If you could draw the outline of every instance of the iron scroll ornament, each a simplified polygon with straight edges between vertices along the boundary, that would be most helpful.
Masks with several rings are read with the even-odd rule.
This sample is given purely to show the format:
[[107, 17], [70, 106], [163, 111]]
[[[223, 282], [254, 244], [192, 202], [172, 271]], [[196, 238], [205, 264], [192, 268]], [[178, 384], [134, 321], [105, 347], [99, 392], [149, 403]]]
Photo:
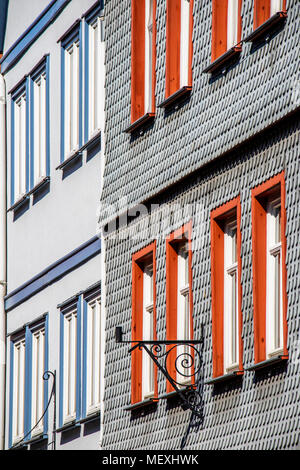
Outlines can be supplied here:
[[[127, 351], [130, 353], [136, 349], [143, 350], [146, 352], [171, 385], [176, 393], [180, 396], [183, 405], [192, 411], [194, 415], [203, 420], [202, 377], [202, 348], [203, 340], [182, 340], [146, 341], [142, 340], [126, 341], [122, 340], [123, 333], [121, 327], [116, 327], [116, 342], [120, 343], [135, 344]], [[172, 375], [170, 369], [176, 370], [176, 380]], [[177, 348], [181, 346], [183, 347], [179, 353]], [[185, 380], [190, 382], [184, 385]]]
[[[31, 435], [32, 432], [38, 425], [43, 419], [47, 412], [49, 407], [52, 400], [53, 398], [54, 408], [54, 428], [52, 429], [55, 429], [56, 412], [56, 371], [53, 372], [49, 370], [48, 370], [44, 372], [43, 376], [43, 380], [48, 381], [51, 377], [52, 381], [52, 387], [49, 399], [47, 404], [41, 416], [35, 424], [30, 430], [30, 431], [25, 434], [22, 439], [12, 446], [10, 449], [13, 450], [27, 443], [26, 438]], [[53, 441], [49, 444], [47, 445], [52, 445], [52, 449], [55, 450], [56, 446], [55, 445], [55, 432], [53, 435]]]

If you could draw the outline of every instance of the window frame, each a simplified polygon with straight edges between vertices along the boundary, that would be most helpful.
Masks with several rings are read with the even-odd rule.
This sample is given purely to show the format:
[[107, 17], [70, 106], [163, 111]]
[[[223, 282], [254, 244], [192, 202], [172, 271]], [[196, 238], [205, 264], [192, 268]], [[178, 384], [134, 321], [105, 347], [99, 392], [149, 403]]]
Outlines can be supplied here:
[[[30, 127], [31, 125], [30, 134], [30, 189], [32, 189], [39, 185], [44, 179], [50, 175], [50, 59], [49, 55], [46, 55], [41, 64], [36, 67], [29, 77], [30, 81]], [[45, 148], [45, 157], [44, 166], [45, 174], [36, 179], [35, 137], [35, 122], [34, 85], [38, 78], [43, 75], [45, 75]]]
[[152, 27], [152, 42], [151, 46], [152, 54], [152, 63], [149, 62], [149, 69], [148, 71], [151, 76], [151, 87], [149, 83], [149, 95], [151, 91], [151, 104], [147, 110], [145, 106], [145, 92], [147, 88], [146, 83], [146, 34], [147, 30], [146, 19], [146, 5], [149, 0], [132, 0], [131, 3], [131, 124], [135, 123], [140, 120], [144, 121], [147, 116], [151, 118], [155, 116], [155, 95], [156, 75], [155, 71], [156, 63], [156, 0], [153, 0]]
[[[38, 428], [38, 431], [32, 430], [33, 426], [37, 423], [32, 422], [33, 385], [32, 380], [33, 361], [32, 340], [33, 335], [38, 331], [44, 330], [44, 372], [48, 370], [49, 350], [48, 313], [41, 320], [37, 320], [20, 331], [12, 334], [10, 337], [10, 377], [9, 388], [10, 392], [9, 411], [9, 429], [8, 444], [10, 448], [24, 439], [24, 443], [37, 436], [47, 437], [48, 427], [48, 411], [46, 411], [42, 421], [43, 425]], [[19, 439], [14, 439], [14, 424], [16, 408], [14, 406], [14, 393], [15, 381], [14, 372], [15, 350], [15, 344], [23, 340], [25, 345], [24, 384], [24, 403], [26, 403], [24, 410], [23, 425], [24, 429], [22, 435], [19, 435]], [[43, 385], [43, 412], [45, 411], [48, 401], [48, 385], [47, 380], [43, 381], [41, 376], [41, 382]]]
[[[166, 340], [178, 340], [178, 328], [179, 324], [178, 305], [178, 298], [179, 294], [178, 287], [178, 262], [179, 254], [177, 250], [179, 244], [185, 243], [188, 244], [188, 261], [189, 291], [189, 310], [190, 332], [190, 339], [193, 340], [194, 336], [193, 313], [193, 290], [192, 285], [193, 281], [192, 268], [192, 220], [170, 233], [166, 240]], [[175, 368], [176, 355], [182, 354], [182, 345], [177, 348], [167, 347], [167, 349], [172, 349], [168, 356], [167, 366], [170, 375], [173, 380], [180, 383], [180, 385], [193, 384], [194, 382], [193, 371], [191, 371], [191, 379], [183, 380], [179, 378]], [[167, 380], [166, 388], [166, 392], [170, 393], [174, 391], [173, 386]], [[193, 351], [190, 352], [193, 356]], [[176, 295], [173, 294], [175, 290]]]
[[181, 58], [181, 46], [182, 42], [181, 29], [181, 20], [182, 22], [181, 7], [182, 3], [188, 0], [167, 0], [166, 27], [166, 62], [165, 85], [165, 96], [166, 100], [176, 94], [185, 89], [190, 92], [192, 85], [192, 70], [193, 48], [192, 38], [193, 30], [193, 8], [194, 0], [189, 0], [189, 30], [187, 59], [188, 63], [187, 82], [183, 84], [181, 73], [182, 69]]
[[268, 277], [267, 268], [267, 208], [266, 203], [267, 199], [272, 193], [276, 192], [280, 194], [281, 236], [281, 258], [282, 292], [282, 320], [283, 346], [281, 352], [278, 352], [277, 356], [287, 360], [288, 356], [287, 343], [287, 291], [286, 246], [286, 220], [285, 197], [285, 173], [283, 171], [263, 183], [252, 189], [251, 193], [252, 221], [252, 249], [253, 271], [253, 308], [254, 330], [254, 361], [256, 365], [276, 356], [275, 352], [268, 357], [267, 344], [268, 331], [267, 314], [267, 282]]
[[[62, 427], [79, 421], [81, 417], [81, 296], [76, 296], [74, 300], [66, 304], [61, 308], [60, 315], [60, 386], [59, 390], [60, 394], [59, 407], [59, 426]], [[65, 374], [65, 317], [69, 314], [75, 312], [77, 316], [76, 325], [76, 359], [74, 380], [76, 381], [75, 386], [75, 411], [74, 415], [65, 415], [65, 402], [66, 398], [65, 391], [65, 382], [64, 378]]]
[[[271, 6], [272, 0], [254, 0], [253, 17], [253, 29], [254, 31], [259, 27], [269, 20], [273, 15], [279, 12], [286, 12], [286, 0], [280, 0], [282, 5], [282, 8], [276, 11], [272, 12], [271, 10]], [[269, 11], [269, 13], [266, 12]]]
[[[103, 125], [101, 114], [101, 100], [104, 100], [104, 74], [101, 69], [101, 63], [104, 67], [104, 46], [102, 26], [103, 21], [101, 15], [102, 7], [100, 2], [95, 7], [84, 16], [84, 51], [85, 55], [84, 60], [84, 139], [85, 143], [94, 138], [100, 131]], [[99, 97], [97, 115], [98, 113], [98, 127], [92, 130], [90, 128], [90, 120], [89, 116], [90, 112], [91, 97], [90, 84], [90, 54], [89, 50], [90, 40], [90, 29], [95, 21], [98, 21], [99, 33], [99, 58], [98, 56], [99, 64], [99, 73], [98, 80], [99, 84], [98, 99]]]
[[[29, 190], [29, 178], [30, 164], [29, 145], [30, 141], [29, 136], [29, 118], [30, 114], [29, 93], [29, 77], [28, 77], [11, 93], [11, 205], [13, 206], [16, 202], [21, 201]], [[20, 188], [20, 170], [19, 165], [16, 160], [17, 155], [16, 148], [16, 107], [18, 101], [23, 95], [25, 98], [25, 122], [24, 126], [25, 148], [24, 156], [25, 160], [23, 163], [24, 167], [23, 184], [24, 186], [23, 191], [16, 193], [16, 175], [18, 171], [18, 184]], [[20, 160], [20, 154], [19, 156], [19, 162]]]
[[[103, 385], [101, 381], [103, 377], [102, 368], [104, 367], [101, 363], [103, 348], [102, 340], [103, 332], [103, 325], [101, 297], [101, 290], [99, 285], [97, 287], [89, 291], [83, 295], [83, 355], [82, 378], [82, 418], [86, 418], [100, 412], [103, 389]], [[99, 381], [99, 402], [93, 407], [88, 407], [88, 374], [89, 370], [88, 361], [88, 310], [90, 302], [99, 302], [100, 305], [99, 310]]]
[[[146, 260], [147, 264], [149, 260], [152, 256], [153, 276], [153, 340], [156, 340], [156, 240], [132, 255], [132, 313], [131, 336], [132, 341], [136, 341], [143, 340], [143, 320], [144, 316], [143, 307], [144, 302], [143, 281], [143, 265]], [[137, 348], [131, 354], [131, 404], [134, 405], [142, 402], [146, 400], [143, 396], [143, 361], [145, 356], [142, 351]], [[154, 392], [152, 396], [148, 396], [147, 399], [152, 401], [158, 401], [157, 374], [157, 368], [153, 364], [154, 374]]]
[[[241, 258], [241, 213], [240, 196], [239, 196], [211, 211], [211, 262], [212, 328], [212, 348], [213, 370], [213, 378], [222, 377], [233, 373], [240, 376], [243, 372], [243, 352], [242, 329], [243, 324], [242, 311]], [[226, 301], [225, 290], [225, 282], [226, 278], [225, 267], [225, 260], [226, 226], [233, 218], [236, 222], [236, 237], [237, 289], [237, 323], [238, 329], [237, 334], [236, 345], [238, 345], [238, 363], [226, 367], [225, 359], [227, 358], [227, 352], [225, 356], [225, 347], [230, 343], [231, 333], [227, 336], [228, 330], [225, 325], [225, 318], [228, 306], [225, 302]]]
[[229, 21], [228, 14], [228, 2], [231, 0], [222, 0], [221, 4], [219, 0], [212, 0], [212, 34], [211, 57], [211, 62], [214, 62], [225, 54], [231, 49], [241, 50], [240, 41], [241, 43], [241, 35], [242, 21], [241, 12], [242, 0], [236, 0], [238, 9], [237, 14], [237, 40], [235, 44], [228, 46], [228, 25]]
[[[82, 30], [82, 21], [78, 21], [76, 25], [61, 41], [61, 158], [61, 164], [81, 148], [83, 141], [83, 75]], [[78, 117], [77, 115], [78, 126], [77, 130], [78, 136], [78, 143], [74, 148], [67, 151], [66, 138], [66, 116], [67, 112], [66, 105], [66, 98], [67, 100], [66, 89], [67, 84], [66, 81], [67, 76], [66, 63], [66, 55], [71, 46], [75, 44], [78, 41]]]

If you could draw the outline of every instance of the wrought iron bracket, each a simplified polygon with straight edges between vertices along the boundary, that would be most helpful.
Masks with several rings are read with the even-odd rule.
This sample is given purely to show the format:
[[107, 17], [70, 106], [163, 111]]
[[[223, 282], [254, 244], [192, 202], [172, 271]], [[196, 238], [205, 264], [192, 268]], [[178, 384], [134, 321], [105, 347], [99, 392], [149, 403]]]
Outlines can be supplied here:
[[202, 348], [203, 340], [154, 340], [150, 341], [144, 340], [137, 340], [131, 341], [123, 340], [123, 336], [122, 327], [116, 327], [115, 336], [117, 343], [130, 344], [132, 345], [128, 352], [130, 353], [137, 349], [145, 351], [150, 357], [159, 370], [165, 377], [181, 400], [183, 405], [189, 409], [199, 418], [203, 419], [203, 406], [202, 391], [203, 385], [202, 362]]

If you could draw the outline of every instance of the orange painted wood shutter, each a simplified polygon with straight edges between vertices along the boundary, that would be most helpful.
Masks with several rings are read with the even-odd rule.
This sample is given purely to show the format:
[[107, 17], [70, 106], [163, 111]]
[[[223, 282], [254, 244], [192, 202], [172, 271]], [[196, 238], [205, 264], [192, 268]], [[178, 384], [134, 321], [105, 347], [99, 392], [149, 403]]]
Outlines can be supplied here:
[[240, 196], [212, 211], [211, 216], [211, 278], [212, 300], [212, 336], [213, 358], [213, 378], [224, 375], [224, 223], [229, 214], [236, 210], [237, 236], [237, 252], [238, 274], [238, 303], [239, 307], [238, 312], [239, 338], [239, 371], [243, 371], [243, 344], [241, 332], [243, 324], [241, 307], [242, 301], [241, 270], [241, 233], [240, 229], [241, 219], [241, 215]]
[[[132, 0], [131, 5], [132, 10], [131, 15], [131, 123], [135, 122], [145, 114], [145, 36], [146, 32], [145, 17], [145, 0]], [[151, 112], [154, 113], [155, 109], [155, 75], [156, 53], [156, 0], [153, 0], [153, 19], [152, 42], [152, 64], [150, 64], [152, 72], [152, 107]]]
[[[191, 338], [193, 340], [193, 305], [192, 282], [192, 256], [191, 237], [192, 223], [190, 222], [179, 229], [170, 234], [166, 242], [166, 340], [177, 340], [178, 336], [177, 328], [178, 290], [178, 255], [176, 247], [178, 242], [184, 239], [183, 235], [186, 234], [186, 239], [189, 245], [189, 288], [190, 310]], [[170, 375], [175, 382], [177, 377], [175, 364], [177, 352], [175, 347], [168, 356], [167, 368]], [[167, 380], [167, 393], [171, 392], [174, 390], [171, 384]], [[195, 381], [192, 377], [192, 383]], [[193, 351], [191, 356], [194, 356]]]
[[[228, 50], [227, 41], [228, 15], [228, 0], [212, 0], [212, 49], [211, 58], [212, 62], [222, 55]], [[237, 39], [237, 43], [239, 43], [241, 39], [241, 28], [242, 24], [241, 19], [241, 12], [242, 0], [239, 0], [238, 7], [238, 24]]]
[[283, 307], [283, 355], [287, 357], [287, 293], [286, 288], [287, 278], [287, 274], [285, 261], [286, 257], [286, 239], [285, 234], [286, 222], [285, 199], [285, 193], [284, 172], [280, 173], [252, 190], [252, 248], [253, 270], [253, 303], [254, 337], [254, 358], [256, 363], [266, 360], [266, 283], [267, 277], [266, 264], [267, 242], [267, 223], [266, 196], [268, 192], [278, 186], [278, 191], [280, 191], [281, 207], [281, 232], [282, 254], [282, 285]]
[[[132, 330], [131, 335], [132, 341], [138, 341], [143, 340], [143, 277], [144, 273], [143, 268], [143, 261], [150, 256], [152, 256], [153, 268], [153, 339], [156, 340], [156, 242], [154, 242], [133, 255], [132, 264]], [[136, 348], [131, 354], [131, 403], [133, 404], [141, 402], [142, 398], [142, 350]], [[158, 393], [157, 386], [157, 368], [154, 366], [154, 398], [156, 398]]]

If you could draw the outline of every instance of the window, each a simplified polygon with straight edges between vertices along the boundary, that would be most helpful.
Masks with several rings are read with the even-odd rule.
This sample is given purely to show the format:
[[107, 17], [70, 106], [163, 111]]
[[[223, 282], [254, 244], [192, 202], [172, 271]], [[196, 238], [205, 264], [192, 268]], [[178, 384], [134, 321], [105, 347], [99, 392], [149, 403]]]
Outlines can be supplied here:
[[65, 148], [66, 154], [70, 154], [78, 148], [79, 144], [79, 40], [75, 40], [65, 51]]
[[27, 86], [25, 83], [16, 95], [12, 97], [12, 199], [12, 204], [22, 198], [26, 193], [28, 189], [28, 178], [29, 166], [27, 146], [28, 144], [28, 125], [27, 116], [29, 111], [29, 107], [27, 93]]
[[57, 168], [63, 168], [66, 161], [72, 160], [80, 155], [80, 150], [87, 147], [99, 137], [100, 130], [103, 124], [104, 102], [104, 54], [103, 23], [101, 14], [102, 2], [99, 2], [84, 14], [82, 19], [77, 21], [74, 27], [60, 38], [61, 46], [61, 164]]
[[12, 92], [11, 131], [12, 129], [11, 150], [11, 205], [23, 199], [26, 194], [42, 181], [45, 177], [49, 175], [49, 56], [47, 56], [34, 71], [29, 74], [24, 83]]
[[31, 157], [30, 161], [31, 167], [31, 188], [36, 186], [50, 173], [49, 164], [49, 81], [49, 55], [46, 58], [30, 77], [30, 88], [31, 124], [31, 131], [30, 138], [31, 142], [30, 151]]
[[193, 0], [167, 0], [167, 15], [166, 60], [166, 99], [184, 87], [192, 87], [192, 40], [193, 18]]
[[[166, 242], [166, 273], [167, 295], [166, 301], [167, 323], [167, 340], [188, 340], [193, 339], [193, 327], [192, 316], [193, 312], [192, 291], [192, 271], [191, 264], [192, 260], [191, 239], [191, 222], [190, 222], [174, 232], [169, 236]], [[191, 379], [193, 372], [191, 369], [182, 367], [185, 364], [180, 361], [176, 372], [175, 365], [176, 356], [183, 357], [192, 353], [190, 346], [182, 345], [170, 352], [169, 359], [168, 369], [172, 378], [180, 385], [186, 385], [191, 383]], [[172, 392], [172, 387], [167, 381], [167, 392]]]
[[237, 45], [241, 39], [241, 0], [213, 0], [212, 5], [212, 62], [213, 62], [227, 51]]
[[14, 403], [13, 406], [13, 443], [20, 441], [24, 435], [24, 422], [25, 400], [25, 337], [20, 340], [15, 342], [13, 346], [13, 355], [14, 359], [13, 364], [14, 383], [13, 396]]
[[102, 50], [101, 37], [101, 21], [99, 17], [96, 17], [88, 26], [88, 71], [89, 81], [87, 85], [89, 90], [88, 115], [88, 138], [92, 138], [92, 135], [100, 129], [100, 109], [101, 99], [103, 99], [100, 94], [101, 88], [101, 54]]
[[43, 432], [43, 420], [39, 421], [45, 409], [45, 383], [43, 379], [43, 375], [45, 371], [45, 328], [40, 328], [32, 332], [32, 412], [31, 423], [38, 423], [32, 432], [32, 436], [38, 435]]
[[266, 21], [272, 16], [278, 12], [285, 10], [286, 6], [286, 0], [254, 0], [254, 30]]
[[241, 262], [240, 253], [241, 245], [240, 222], [240, 199], [237, 198], [212, 211], [211, 216], [211, 274], [212, 296], [212, 326], [213, 348], [213, 376], [214, 378], [231, 373], [241, 373], [243, 368], [242, 363], [242, 347], [241, 332], [242, 324], [241, 301]]
[[104, 351], [104, 345], [102, 339], [102, 329], [100, 287], [99, 282], [96, 285], [61, 305], [60, 367], [60, 400], [59, 423], [60, 427], [68, 426], [86, 419], [100, 412], [103, 372], [101, 358]]
[[255, 351], [255, 363], [262, 362], [267, 359], [280, 356], [287, 357], [286, 337], [287, 333], [286, 314], [287, 303], [286, 288], [286, 278], [285, 255], [286, 251], [285, 228], [285, 196], [284, 173], [280, 173], [263, 184], [252, 190], [252, 219], [253, 241], [253, 284], [254, 306], [254, 329]]
[[79, 149], [82, 144], [82, 43], [81, 37], [82, 23], [80, 22], [78, 26], [62, 41], [61, 71], [62, 75], [62, 103], [61, 124], [62, 128], [61, 149], [61, 161], [63, 162], [66, 158]]
[[77, 373], [76, 375], [77, 367], [76, 361], [77, 343], [77, 311], [75, 310], [64, 315], [64, 364], [65, 372], [64, 377], [65, 381], [64, 386], [64, 423], [74, 420], [76, 416], [76, 385]]
[[11, 341], [10, 384], [10, 417], [9, 446], [12, 446], [24, 439], [26, 441], [36, 436], [47, 433], [47, 413], [43, 416], [48, 400], [48, 384], [43, 379], [44, 372], [48, 369], [48, 316], [46, 318], [32, 325], [26, 327], [25, 331], [12, 336]]
[[155, 109], [154, 98], [155, 84], [156, 36], [156, 24], [155, 20], [156, 12], [156, 0], [132, 0], [132, 17], [131, 72], [131, 122], [133, 123], [142, 117], [146, 114], [154, 115]]
[[[155, 280], [155, 241], [152, 244], [133, 255], [132, 264], [132, 341], [138, 340], [151, 341], [156, 339], [156, 310], [155, 301], [156, 297]], [[140, 351], [136, 349], [132, 353], [132, 404], [138, 403], [148, 399], [157, 399], [157, 390], [156, 369], [152, 360], [145, 350]]]
[[96, 412], [100, 408], [101, 396], [101, 379], [102, 375], [101, 360], [101, 346], [102, 342], [101, 337], [101, 304], [99, 292], [99, 288], [95, 291], [93, 291], [84, 297], [84, 376], [85, 380], [84, 391], [85, 396], [83, 400], [83, 416], [87, 416]]
[[81, 307], [80, 298], [65, 307], [61, 312], [61, 385], [61, 395], [60, 426], [74, 421], [80, 417], [80, 399], [79, 395], [80, 377], [80, 331]]

